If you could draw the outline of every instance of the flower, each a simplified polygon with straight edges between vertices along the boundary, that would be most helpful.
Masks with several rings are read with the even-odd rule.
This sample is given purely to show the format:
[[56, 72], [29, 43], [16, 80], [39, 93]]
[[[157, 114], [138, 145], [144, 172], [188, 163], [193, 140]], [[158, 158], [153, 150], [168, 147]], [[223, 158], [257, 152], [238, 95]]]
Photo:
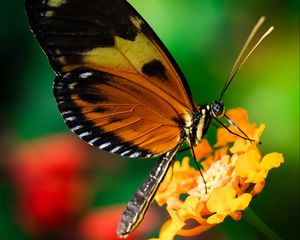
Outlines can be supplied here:
[[[217, 132], [217, 142], [213, 149], [205, 138], [195, 149], [197, 160], [201, 160], [204, 180], [197, 171], [189, 164], [190, 160], [188, 157], [184, 157], [181, 163], [176, 161], [173, 168], [169, 170], [168, 174], [162, 183], [155, 197], [155, 201], [161, 206], [165, 204], [170, 218], [161, 228], [158, 238], [152, 238], [152, 240], [172, 240], [176, 235], [187, 236], [195, 236], [204, 232], [217, 224], [221, 223], [228, 215], [235, 220], [240, 220], [242, 216], [241, 212], [247, 208], [254, 196], [258, 195], [263, 189], [270, 169], [279, 167], [283, 161], [282, 154], [274, 152], [262, 156], [257, 146], [260, 137], [265, 127], [264, 123], [258, 126], [249, 123], [247, 112], [242, 109], [234, 109], [227, 112], [227, 114], [247, 135], [251, 139], [256, 140], [250, 142], [230, 133], [224, 128], [219, 128]], [[238, 133], [234, 126], [227, 127], [232, 131]], [[189, 226], [191, 220], [197, 223], [197, 225]]]
[[[117, 227], [122, 213], [125, 208], [125, 205], [122, 204], [118, 205], [112, 205], [94, 209], [92, 209], [83, 217], [78, 226], [77, 239], [90, 240], [99, 240], [103, 239], [108, 240], [117, 240], [118, 238], [116, 232]], [[145, 239], [145, 236], [153, 230], [156, 226], [153, 222], [156, 222], [158, 217], [156, 213], [155, 209], [150, 209], [146, 219], [142, 223], [140, 227], [130, 234], [126, 240], [132, 240]]]
[[84, 213], [89, 204], [89, 197], [91, 194], [92, 181], [90, 172], [91, 168], [91, 161], [87, 161], [89, 149], [88, 146], [72, 136], [62, 134], [43, 138], [24, 144], [16, 148], [15, 152], [8, 162], [8, 169], [16, 191], [16, 218], [24, 230], [31, 235], [61, 233], [68, 230], [71, 235], [69, 228], [73, 228], [78, 217]]

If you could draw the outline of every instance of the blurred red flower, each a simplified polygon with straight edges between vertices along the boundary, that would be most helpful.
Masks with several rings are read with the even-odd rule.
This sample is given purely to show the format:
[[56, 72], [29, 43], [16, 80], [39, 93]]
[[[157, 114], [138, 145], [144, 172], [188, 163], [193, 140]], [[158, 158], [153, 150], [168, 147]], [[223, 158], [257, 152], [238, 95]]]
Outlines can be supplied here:
[[75, 222], [85, 211], [89, 203], [89, 199], [91, 192], [91, 178], [92, 174], [90, 174], [91, 161], [88, 161], [88, 145], [70, 135], [56, 135], [25, 144], [17, 149], [9, 163], [9, 172], [15, 185], [17, 194], [17, 203], [16, 212], [18, 221], [27, 232], [35, 234], [40, 233], [54, 232], [58, 233], [74, 227]]
[[[113, 206], [99, 208], [94, 210], [84, 218], [79, 226], [79, 230], [78, 235], [80, 240], [118, 240], [116, 232], [119, 221], [122, 213], [125, 208], [125, 205], [117, 205]], [[145, 217], [144, 221], [141, 224], [134, 232], [130, 233], [126, 240], [136, 240], [147, 239], [146, 235], [154, 231], [157, 227], [158, 221], [158, 217], [155, 211], [155, 209], [151, 208]]]

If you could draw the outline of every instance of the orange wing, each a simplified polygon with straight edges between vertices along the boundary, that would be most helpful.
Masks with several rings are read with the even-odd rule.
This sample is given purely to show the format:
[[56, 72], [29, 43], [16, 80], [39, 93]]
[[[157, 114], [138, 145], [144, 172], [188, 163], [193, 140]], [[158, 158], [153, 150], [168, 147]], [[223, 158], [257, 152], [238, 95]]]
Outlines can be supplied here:
[[134, 157], [149, 157], [162, 154], [177, 146], [182, 136], [183, 127], [191, 123], [193, 112], [197, 109], [192, 98], [188, 85], [182, 73], [176, 63], [162, 43], [150, 27], [134, 9], [124, 0], [26, 0], [26, 8], [33, 31], [47, 55], [51, 64], [57, 75], [55, 82], [54, 91], [61, 112], [68, 126], [83, 139], [89, 143], [105, 150], [125, 156]]

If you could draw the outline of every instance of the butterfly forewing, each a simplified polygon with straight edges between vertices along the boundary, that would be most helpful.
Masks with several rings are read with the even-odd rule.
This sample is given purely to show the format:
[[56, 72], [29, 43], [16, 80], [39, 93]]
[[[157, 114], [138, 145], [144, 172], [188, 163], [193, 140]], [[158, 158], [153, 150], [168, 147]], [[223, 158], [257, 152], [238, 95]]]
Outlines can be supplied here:
[[184, 77], [176, 63], [150, 27], [134, 9], [124, 0], [26, 0], [26, 8], [32, 28], [37, 38], [47, 55], [51, 64], [57, 75], [55, 82], [54, 91], [61, 112], [68, 126], [84, 140], [102, 149], [130, 157], [150, 157], [161, 154], [175, 147], [180, 141], [182, 129], [191, 120], [193, 110], [197, 108], [191, 97], [190, 91]]

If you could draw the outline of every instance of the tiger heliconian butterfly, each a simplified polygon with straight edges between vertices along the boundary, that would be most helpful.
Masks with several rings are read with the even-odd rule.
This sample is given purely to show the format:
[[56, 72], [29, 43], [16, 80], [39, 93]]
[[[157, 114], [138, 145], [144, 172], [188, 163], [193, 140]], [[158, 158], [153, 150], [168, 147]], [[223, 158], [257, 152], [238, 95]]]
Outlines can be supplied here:
[[[241, 58], [263, 20], [263, 18], [258, 22], [249, 37], [218, 100], [211, 103], [198, 106], [193, 99], [187, 82], [181, 70], [169, 52], [152, 29], [133, 7], [125, 0], [25, 0], [25, 5], [30, 25], [37, 39], [47, 56], [56, 76], [54, 83], [54, 94], [60, 111], [68, 127], [82, 139], [92, 145], [109, 152], [132, 158], [149, 158], [160, 156], [157, 165], [150, 173], [129, 203], [123, 214], [117, 230], [118, 237], [124, 238], [137, 227], [142, 220], [157, 190], [167, 171], [172, 164], [175, 156], [182, 144], [186, 143], [192, 148], [198, 145], [207, 131], [212, 119], [226, 127], [219, 119], [225, 115], [225, 107], [221, 100], [231, 81], [253, 51], [273, 28], [265, 33], [241, 62]], [[242, 134], [240, 137], [251, 140], [235, 125]], [[229, 123], [234, 124], [231, 120], [227, 118]]]

